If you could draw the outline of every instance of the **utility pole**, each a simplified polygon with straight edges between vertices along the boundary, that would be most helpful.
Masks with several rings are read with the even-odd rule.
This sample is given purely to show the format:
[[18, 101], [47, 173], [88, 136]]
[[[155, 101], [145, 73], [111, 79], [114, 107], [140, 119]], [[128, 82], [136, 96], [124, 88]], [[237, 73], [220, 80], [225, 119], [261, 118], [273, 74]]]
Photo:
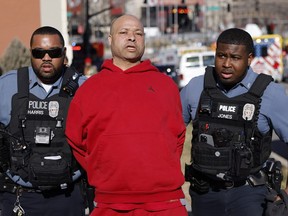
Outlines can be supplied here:
[[89, 0], [86, 0], [85, 5], [85, 29], [83, 35], [83, 44], [84, 48], [85, 58], [88, 57], [90, 57], [90, 48], [91, 50], [90, 45], [91, 47], [90, 43], [91, 29], [89, 22]]
[[100, 14], [101, 14], [106, 11], [109, 10], [113, 9], [114, 6], [112, 5], [99, 11], [95, 13], [91, 14], [89, 14], [89, 0], [86, 0], [85, 3], [85, 29], [83, 35], [83, 41], [84, 51], [85, 57], [90, 57], [91, 53], [90, 52], [91, 50], [90, 37], [92, 33], [91, 28], [89, 21], [91, 18]]

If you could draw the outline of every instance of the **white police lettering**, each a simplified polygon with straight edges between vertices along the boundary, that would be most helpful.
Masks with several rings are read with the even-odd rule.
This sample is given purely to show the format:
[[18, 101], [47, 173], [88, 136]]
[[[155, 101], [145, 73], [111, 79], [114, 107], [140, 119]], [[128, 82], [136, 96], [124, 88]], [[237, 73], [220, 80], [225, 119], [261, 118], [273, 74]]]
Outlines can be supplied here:
[[28, 109], [27, 114], [34, 115], [44, 115], [44, 110], [47, 110], [48, 108], [48, 102], [46, 101], [29, 101], [28, 105]]
[[28, 109], [43, 109], [41, 110], [47, 109], [48, 105], [48, 102], [44, 101], [29, 101]]
[[232, 115], [226, 114], [220, 114], [216, 117], [224, 119], [232, 119], [233, 118]]
[[230, 112], [231, 112], [235, 113], [236, 111], [236, 106], [230, 106], [224, 105], [220, 105], [219, 107], [219, 111]]

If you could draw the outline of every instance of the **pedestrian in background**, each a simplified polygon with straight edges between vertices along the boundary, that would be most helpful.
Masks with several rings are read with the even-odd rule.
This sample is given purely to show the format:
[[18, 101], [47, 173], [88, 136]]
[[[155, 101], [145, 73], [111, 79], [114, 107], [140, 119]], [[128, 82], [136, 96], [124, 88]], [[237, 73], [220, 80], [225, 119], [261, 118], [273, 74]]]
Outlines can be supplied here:
[[26, 67], [6, 73], [0, 77], [0, 90], [1, 94], [0, 109], [1, 134], [0, 145], [0, 161], [2, 176], [0, 183], [0, 189], [2, 196], [2, 216], [15, 215], [42, 216], [61, 216], [65, 215], [74, 216], [85, 216], [84, 201], [80, 189], [81, 169], [73, 157], [70, 147], [67, 143], [64, 131], [66, 122], [66, 118], [69, 104], [79, 84], [83, 83], [86, 78], [78, 75], [77, 71], [65, 66], [66, 50], [62, 34], [55, 28], [48, 26], [37, 28], [33, 33], [30, 40], [31, 62], [32, 67]]
[[84, 67], [84, 75], [88, 78], [97, 73], [97, 68], [96, 66], [92, 64], [92, 59], [90, 57], [86, 57], [88, 58], [85, 58], [84, 63], [85, 64]]
[[207, 67], [205, 75], [194, 78], [181, 90], [181, 97], [184, 120], [187, 126], [191, 120], [193, 124], [192, 153], [192, 165], [186, 167], [185, 174], [187, 181], [191, 182], [189, 191], [192, 199], [192, 210], [193, 216], [213, 215], [222, 216], [228, 215], [239, 216], [262, 216], [265, 209], [265, 198], [267, 194], [266, 175], [263, 168], [271, 152], [271, 141], [273, 129], [282, 141], [288, 143], [288, 97], [284, 87], [272, 81], [271, 77], [267, 75], [254, 73], [250, 65], [253, 58], [254, 47], [252, 37], [245, 31], [237, 28], [233, 28], [224, 31], [218, 36], [215, 57], [215, 67]]
[[112, 59], [105, 60], [99, 73], [91, 77], [80, 87], [71, 103], [68, 113], [66, 135], [77, 159], [87, 172], [89, 184], [95, 187], [95, 200], [96, 206], [92, 214], [109, 216], [116, 215], [148, 215], [183, 216], [188, 214], [183, 204], [184, 196], [181, 187], [185, 181], [181, 170], [180, 159], [185, 138], [185, 126], [182, 116], [179, 92], [177, 87], [171, 78], [161, 73], [151, 64], [150, 60], [141, 61], [145, 48], [144, 29], [139, 19], [131, 15], [123, 15], [112, 22], [110, 30], [109, 41], [112, 53]]

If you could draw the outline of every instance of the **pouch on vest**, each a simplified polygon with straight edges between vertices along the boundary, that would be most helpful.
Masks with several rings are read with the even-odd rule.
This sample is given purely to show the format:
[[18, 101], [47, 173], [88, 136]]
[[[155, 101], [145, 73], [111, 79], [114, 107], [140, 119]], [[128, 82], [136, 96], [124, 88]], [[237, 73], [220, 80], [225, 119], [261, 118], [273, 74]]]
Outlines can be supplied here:
[[[231, 149], [227, 148], [217, 147], [212, 146], [204, 142], [197, 142], [193, 143], [193, 156], [192, 154], [193, 162], [193, 167], [197, 170], [202, 172], [204, 168], [207, 174], [215, 175], [224, 170], [230, 170], [232, 161], [232, 153]], [[227, 161], [231, 161], [228, 164]]]
[[34, 153], [31, 157], [29, 161], [29, 180], [33, 185], [38, 187], [40, 188], [44, 186], [59, 186], [60, 181], [60, 185], [64, 184], [64, 186], [72, 182], [71, 169], [70, 165], [67, 162], [63, 157], [62, 153], [56, 154], [44, 154]]

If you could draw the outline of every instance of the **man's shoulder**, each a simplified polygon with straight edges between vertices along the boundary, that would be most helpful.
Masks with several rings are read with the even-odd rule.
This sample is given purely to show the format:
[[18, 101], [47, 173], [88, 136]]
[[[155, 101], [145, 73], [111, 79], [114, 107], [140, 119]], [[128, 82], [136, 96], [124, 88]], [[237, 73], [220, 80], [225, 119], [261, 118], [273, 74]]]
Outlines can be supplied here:
[[200, 75], [202, 76], [199, 76], [192, 78], [189, 82], [185, 87], [181, 89], [180, 93], [181, 97], [182, 100], [186, 99], [193, 100], [196, 98], [200, 98], [199, 97], [204, 88], [204, 75]]
[[204, 75], [200, 75], [200, 76], [195, 77], [190, 80], [188, 84], [183, 88], [185, 88], [196, 91], [202, 91], [204, 87]]
[[278, 83], [274, 81], [273, 81], [269, 83], [266, 88], [264, 92], [264, 94], [269, 95], [272, 97], [276, 97], [274, 96], [279, 94], [278, 93], [285, 91], [286, 93], [285, 87], [280, 83]]
[[11, 86], [11, 82], [14, 82], [17, 78], [17, 70], [11, 70], [7, 72], [0, 76], [0, 83], [6, 84], [10, 84]]

